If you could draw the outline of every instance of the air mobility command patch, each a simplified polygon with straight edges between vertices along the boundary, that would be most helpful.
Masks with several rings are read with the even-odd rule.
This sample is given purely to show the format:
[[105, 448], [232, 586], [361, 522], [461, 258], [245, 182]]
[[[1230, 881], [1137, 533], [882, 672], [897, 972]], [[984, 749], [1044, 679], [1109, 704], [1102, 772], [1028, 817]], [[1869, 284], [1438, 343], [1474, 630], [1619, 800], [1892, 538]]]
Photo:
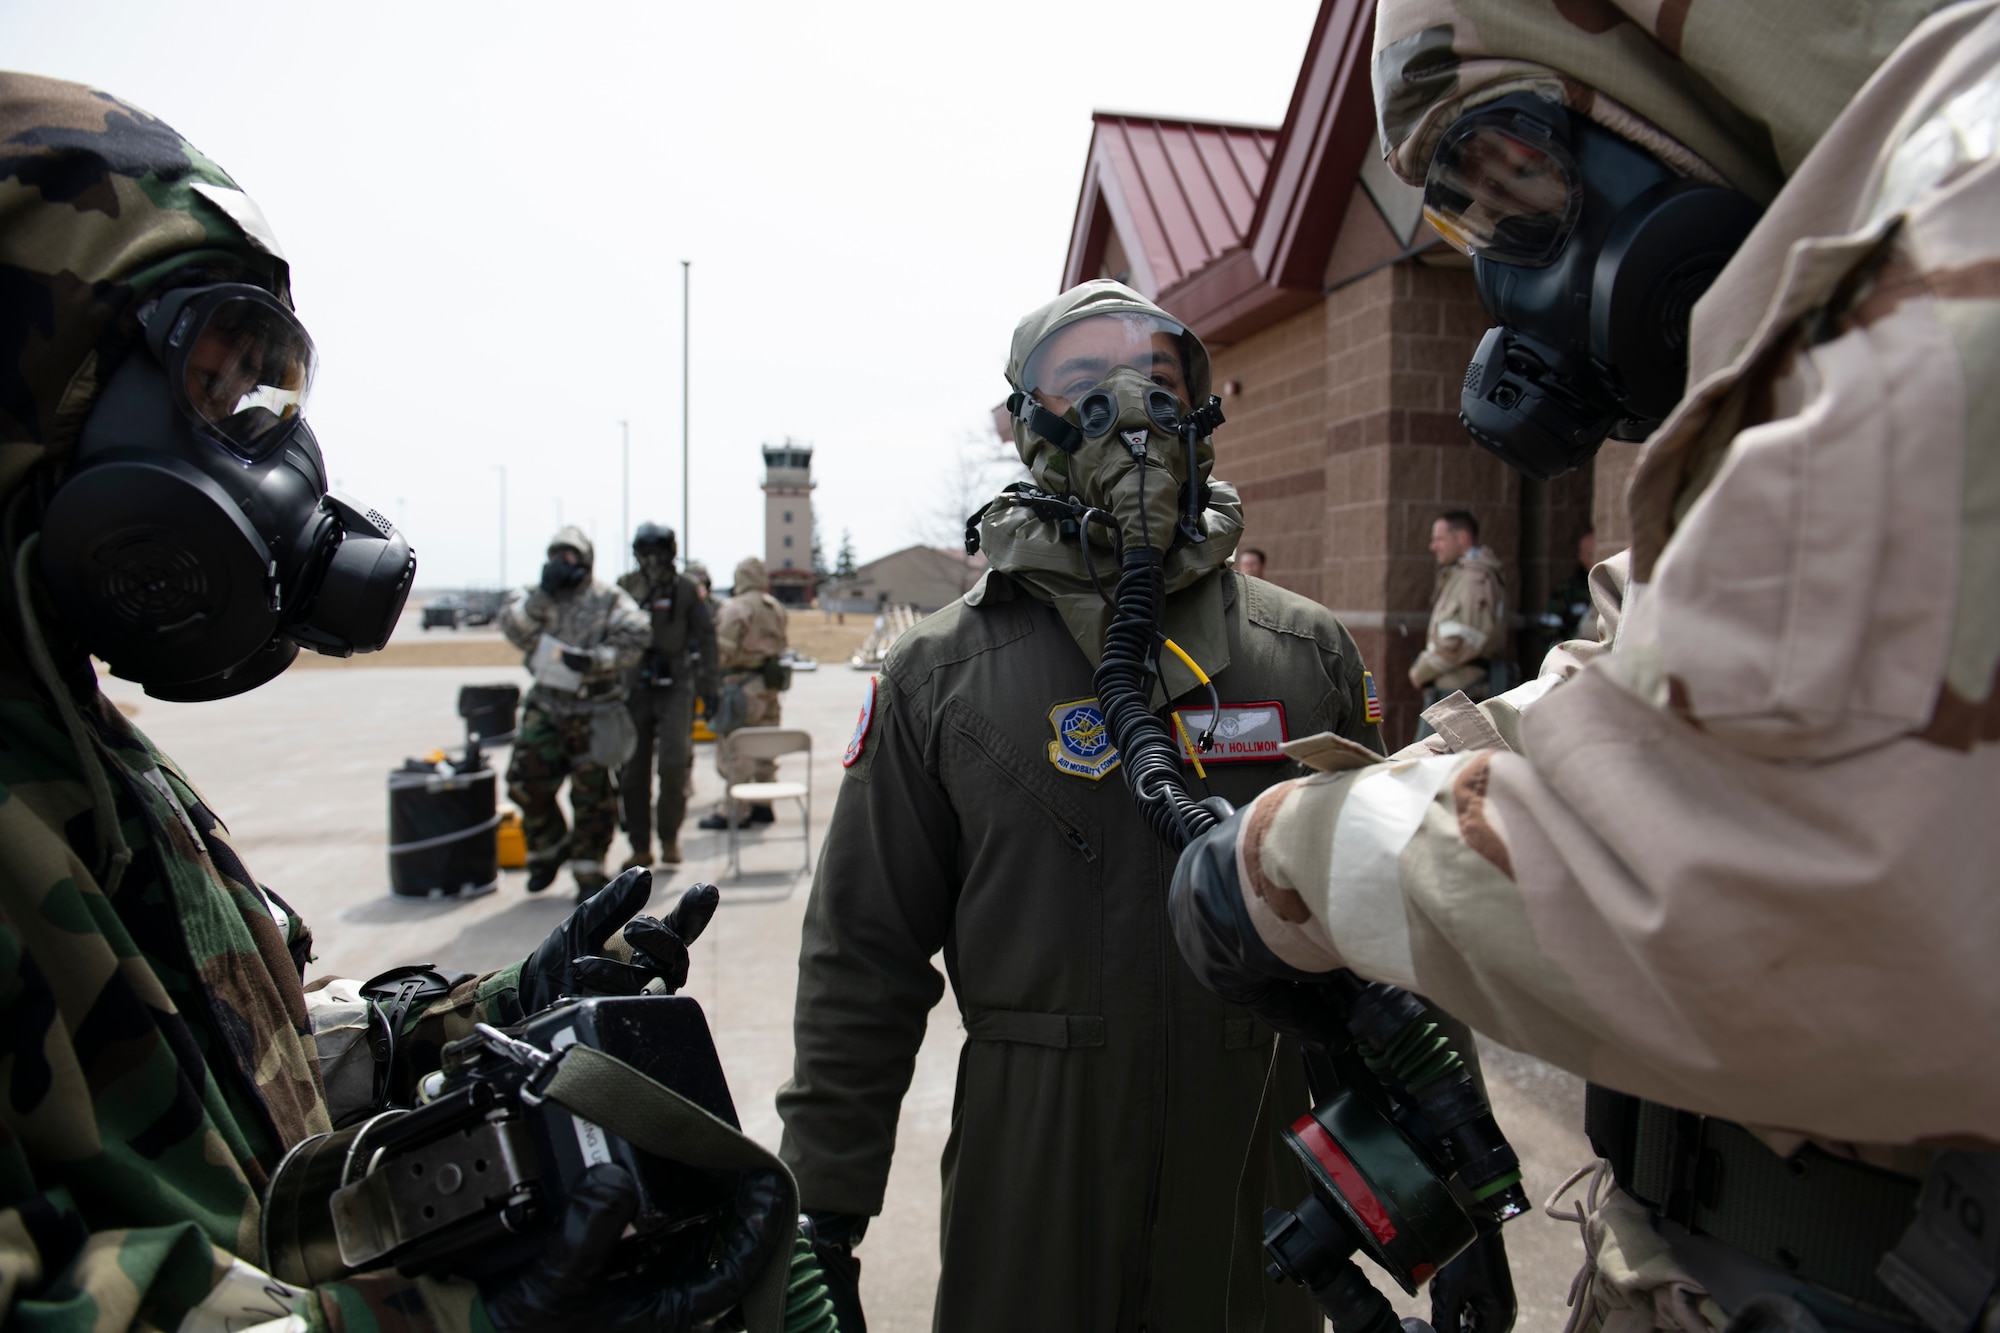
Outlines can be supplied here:
[[866, 691], [856, 727], [846, 748], [842, 761], [843, 768], [851, 768], [862, 757], [867, 737], [874, 716], [878, 678], [872, 675], [867, 684]]
[[[1288, 739], [1283, 704], [1277, 701], [1253, 703], [1229, 703], [1221, 705], [1221, 718], [1215, 725], [1213, 747], [1199, 755], [1203, 764], [1276, 761], [1287, 758], [1281, 746]], [[1175, 709], [1190, 741], [1198, 738], [1210, 725], [1212, 710], [1205, 706], [1190, 706]], [[1189, 760], [1183, 744], [1181, 756], [1184, 765]]]
[[1382, 709], [1372, 672], [1364, 670], [1365, 720], [1368, 724], [1379, 724], [1382, 719]]
[[1097, 780], [1117, 767], [1120, 759], [1109, 735], [1107, 722], [1097, 698], [1088, 698], [1059, 704], [1050, 710], [1049, 717], [1056, 736], [1048, 750], [1050, 762], [1062, 772]]

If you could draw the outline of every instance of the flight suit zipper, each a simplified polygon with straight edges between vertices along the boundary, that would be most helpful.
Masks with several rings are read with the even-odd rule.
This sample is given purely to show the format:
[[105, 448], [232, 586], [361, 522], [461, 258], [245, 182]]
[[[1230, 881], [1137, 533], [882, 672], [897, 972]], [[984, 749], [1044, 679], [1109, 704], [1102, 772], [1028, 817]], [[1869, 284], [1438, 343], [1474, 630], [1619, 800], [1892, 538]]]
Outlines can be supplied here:
[[[1152, 1142], [1152, 1164], [1144, 1229], [1145, 1243], [1140, 1275], [1138, 1333], [1146, 1333], [1146, 1321], [1151, 1302], [1151, 1279], [1155, 1264], [1161, 1188], [1170, 1108], [1171, 1089], [1172, 1029], [1168, 991], [1169, 971], [1163, 941], [1159, 939], [1156, 926], [1154, 954], [1157, 961], [1159, 1066], [1159, 1094], [1155, 1101], [1158, 1111]], [[1159, 850], [1155, 849], [1155, 883], [1159, 883], [1162, 869]]]

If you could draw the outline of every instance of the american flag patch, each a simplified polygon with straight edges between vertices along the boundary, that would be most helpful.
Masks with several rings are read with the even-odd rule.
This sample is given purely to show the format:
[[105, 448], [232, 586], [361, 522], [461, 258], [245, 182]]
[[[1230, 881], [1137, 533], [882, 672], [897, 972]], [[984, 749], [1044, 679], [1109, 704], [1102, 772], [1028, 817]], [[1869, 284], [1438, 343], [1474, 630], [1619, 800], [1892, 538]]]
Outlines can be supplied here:
[[1381, 704], [1374, 680], [1371, 672], [1364, 670], [1365, 719], [1368, 724], [1380, 724], [1382, 717]]

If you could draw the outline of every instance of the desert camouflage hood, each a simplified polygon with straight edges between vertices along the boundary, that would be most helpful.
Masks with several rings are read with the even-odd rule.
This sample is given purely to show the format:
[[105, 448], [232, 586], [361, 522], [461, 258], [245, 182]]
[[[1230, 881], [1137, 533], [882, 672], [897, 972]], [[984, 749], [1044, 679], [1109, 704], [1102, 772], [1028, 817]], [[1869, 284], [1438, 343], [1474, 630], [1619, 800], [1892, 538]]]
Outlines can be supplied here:
[[1720, 180], [1766, 203], [1859, 88], [1916, 25], [1948, 0], [1528, 0], [1382, 0], [1376, 19], [1374, 86], [1383, 150], [1393, 171], [1412, 184], [1421, 185], [1437, 141], [1466, 108], [1517, 91], [1539, 91], [1648, 149], [1682, 173]]
[[34, 467], [69, 451], [104, 379], [140, 333], [133, 311], [147, 293], [192, 281], [254, 281], [289, 301], [286, 262], [256, 206], [223, 171], [162, 121], [107, 94], [80, 85], [0, 71], [0, 502], [11, 496]]
[[747, 592], [766, 592], [769, 587], [768, 573], [765, 564], [760, 558], [752, 556], [741, 560], [735, 570], [731, 596], [739, 596]]
[[[1004, 494], [987, 507], [978, 525], [980, 544], [992, 570], [1004, 573], [1038, 599], [1053, 605], [1094, 668], [1101, 657], [1110, 611], [1090, 580], [1080, 545], [1061, 540], [1058, 525]], [[1202, 518], [1207, 541], [1179, 546], [1165, 554], [1164, 565], [1168, 603], [1168, 633], [1212, 675], [1228, 660], [1222, 633], [1220, 584], [1199, 600], [1174, 597], [1225, 566], [1243, 530], [1242, 503], [1232, 485], [1212, 479], [1213, 445], [1205, 440], [1196, 459], [1209, 494]], [[1025, 362], [1046, 336], [1067, 325], [1100, 314], [1135, 313], [1171, 320], [1175, 317], [1130, 288], [1107, 279], [1079, 285], [1024, 317], [1014, 332], [1006, 373], [1010, 386], [1022, 390]], [[1056, 448], [1014, 420], [1016, 449], [1040, 488], [1059, 495], [1070, 492], [1069, 476], [1049, 465]], [[1206, 400], [1212, 390], [1209, 354], [1191, 330], [1187, 336], [1189, 393], [1195, 404]], [[1117, 568], [1109, 535], [1094, 526], [1090, 530], [1097, 574], [1107, 588], [1116, 582]], [[1197, 683], [1177, 661], [1165, 663], [1167, 695], [1175, 696]], [[985, 578], [966, 597], [977, 606], [985, 595]]]

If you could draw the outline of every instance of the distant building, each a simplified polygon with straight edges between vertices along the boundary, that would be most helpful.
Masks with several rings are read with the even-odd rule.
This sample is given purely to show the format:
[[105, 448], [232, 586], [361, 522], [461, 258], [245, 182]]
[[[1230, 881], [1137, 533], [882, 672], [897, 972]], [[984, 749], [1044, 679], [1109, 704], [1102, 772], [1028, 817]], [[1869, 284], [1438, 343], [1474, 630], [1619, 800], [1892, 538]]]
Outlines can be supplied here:
[[914, 545], [860, 566], [852, 576], [828, 584], [822, 592], [821, 605], [825, 610], [849, 613], [873, 613], [883, 606], [908, 605], [927, 615], [959, 599], [979, 578], [987, 566], [983, 555], [968, 557], [960, 550]]
[[783, 444], [762, 446], [766, 472], [762, 488], [766, 497], [766, 550], [764, 555], [773, 596], [788, 604], [806, 605], [812, 600], [814, 585], [811, 554], [813, 529], [812, 492], [816, 484], [811, 477], [812, 446], [787, 439]]

